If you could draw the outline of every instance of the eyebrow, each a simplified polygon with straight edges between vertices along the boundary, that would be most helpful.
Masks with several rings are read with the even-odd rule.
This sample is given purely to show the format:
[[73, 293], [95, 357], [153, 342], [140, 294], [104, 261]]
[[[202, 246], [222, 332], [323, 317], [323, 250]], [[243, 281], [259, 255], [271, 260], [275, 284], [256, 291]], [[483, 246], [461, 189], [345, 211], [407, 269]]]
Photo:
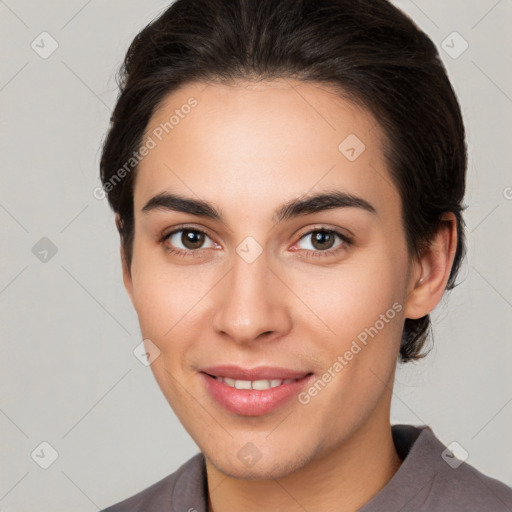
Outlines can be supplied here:
[[[358, 208], [371, 213], [377, 215], [376, 209], [367, 201], [354, 195], [335, 190], [291, 200], [280, 207], [275, 211], [272, 219], [277, 224], [286, 220], [331, 209], [342, 208]], [[179, 195], [165, 192], [158, 194], [150, 199], [141, 210], [146, 213], [156, 210], [168, 210], [186, 213], [215, 220], [222, 221], [222, 214], [214, 205], [207, 201], [189, 198]]]

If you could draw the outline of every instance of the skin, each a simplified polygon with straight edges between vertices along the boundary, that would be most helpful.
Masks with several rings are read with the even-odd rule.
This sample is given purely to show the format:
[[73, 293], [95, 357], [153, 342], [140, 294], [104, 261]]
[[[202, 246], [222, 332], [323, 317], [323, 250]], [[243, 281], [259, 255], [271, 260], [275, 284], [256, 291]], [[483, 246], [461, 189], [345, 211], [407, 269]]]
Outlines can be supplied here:
[[[210, 511], [257, 510], [355, 511], [366, 503], [390, 480], [401, 464], [392, 441], [389, 411], [396, 364], [404, 318], [420, 318], [432, 310], [443, 295], [455, 252], [457, 235], [453, 214], [445, 214], [445, 222], [419, 260], [408, 253], [401, 217], [401, 198], [391, 179], [382, 150], [385, 139], [377, 120], [367, 111], [336, 95], [328, 86], [283, 79], [258, 83], [217, 84], [191, 83], [169, 95], [148, 124], [147, 135], [193, 95], [199, 103], [139, 164], [134, 190], [135, 230], [131, 267], [126, 263], [122, 250], [124, 282], [139, 318], [142, 335], [159, 348], [160, 354], [151, 365], [156, 381], [175, 413], [206, 457]], [[273, 365], [324, 374], [365, 328], [371, 326], [397, 302], [403, 309], [306, 405], [294, 399], [264, 416], [240, 416], [225, 410], [207, 393], [198, 372], [201, 367], [230, 363], [245, 367]], [[271, 218], [275, 210], [287, 201], [334, 188], [369, 201], [376, 213], [353, 207], [329, 209], [275, 223]], [[141, 210], [150, 199], [165, 191], [211, 202], [222, 212], [223, 221], [165, 209]], [[181, 233], [163, 242], [162, 236], [181, 224], [208, 232], [200, 249], [184, 245]], [[332, 229], [354, 237], [351, 246], [336, 237], [332, 244], [313, 245], [312, 229]], [[349, 161], [338, 149], [339, 143], [354, 133], [367, 147], [355, 161]], [[250, 265], [235, 250], [247, 236], [254, 237], [263, 251]], [[238, 451], [250, 441], [262, 457], [250, 468], [237, 457]], [[173, 246], [188, 253], [177, 257], [167, 250]]]

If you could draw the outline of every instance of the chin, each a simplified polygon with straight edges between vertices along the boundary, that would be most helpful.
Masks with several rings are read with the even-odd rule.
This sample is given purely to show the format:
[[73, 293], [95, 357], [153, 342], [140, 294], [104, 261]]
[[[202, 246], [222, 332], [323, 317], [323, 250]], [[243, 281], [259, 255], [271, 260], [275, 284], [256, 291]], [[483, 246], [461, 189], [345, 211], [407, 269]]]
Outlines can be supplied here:
[[298, 456], [296, 451], [290, 450], [289, 456], [281, 455], [278, 459], [274, 453], [266, 456], [262, 454], [260, 459], [252, 464], [245, 465], [238, 457], [227, 459], [216, 454], [212, 457], [208, 454], [203, 452], [210, 463], [219, 471], [233, 478], [244, 480], [265, 480], [282, 478], [294, 473], [307, 463], [307, 458]]

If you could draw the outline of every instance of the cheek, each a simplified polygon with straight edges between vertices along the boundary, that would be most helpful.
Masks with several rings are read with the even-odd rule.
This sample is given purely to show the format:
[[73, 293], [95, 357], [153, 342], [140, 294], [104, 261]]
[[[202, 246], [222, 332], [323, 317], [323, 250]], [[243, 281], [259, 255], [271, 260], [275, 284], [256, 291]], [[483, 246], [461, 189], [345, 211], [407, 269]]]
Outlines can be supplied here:
[[162, 341], [172, 338], [175, 331], [179, 329], [180, 321], [187, 313], [193, 299], [191, 295], [195, 295], [189, 282], [189, 287], [184, 286], [180, 278], [174, 278], [170, 275], [152, 270], [146, 269], [138, 272], [133, 278], [133, 291], [134, 303], [143, 336], [148, 338]]
[[[322, 332], [327, 332], [327, 336], [319, 339], [316, 321], [314, 328], [305, 322], [302, 327], [311, 329], [312, 339], [317, 339], [317, 348], [322, 354], [323, 367], [320, 378], [324, 377], [330, 381], [321, 392], [311, 389], [310, 395], [312, 407], [320, 412], [328, 403], [331, 411], [327, 420], [335, 430], [342, 424], [348, 429], [351, 421], [362, 421], [374, 408], [390, 384], [398, 355], [403, 324], [402, 270], [395, 265], [400, 261], [382, 255], [374, 260], [335, 269], [322, 279], [314, 281], [321, 284], [313, 290], [310, 285], [309, 292], [303, 298], [313, 311], [318, 312], [322, 322]], [[318, 394], [321, 399], [312, 398]]]
[[146, 251], [135, 244], [132, 265], [132, 289], [134, 306], [138, 316], [142, 334], [146, 338], [161, 340], [176, 322], [179, 314], [176, 297], [181, 294], [179, 283], [166, 271], [154, 256], [153, 251]]
[[[208, 301], [208, 295], [214, 286], [217, 275], [206, 269], [201, 269], [196, 265], [171, 265], [156, 251], [146, 251], [142, 249], [135, 253], [132, 266], [133, 298], [134, 307], [137, 313], [142, 334], [144, 338], [148, 338], [155, 342], [163, 354], [167, 353], [180, 354], [186, 350], [186, 345], [190, 339], [199, 339], [200, 329], [204, 324], [204, 317], [201, 324], [201, 318], [204, 314], [204, 308]], [[171, 359], [176, 362], [176, 357]]]
[[[382, 327], [381, 315], [384, 315], [385, 329], [378, 329], [388, 333], [392, 324], [398, 324], [398, 333], [400, 330], [399, 311], [402, 307], [404, 286], [403, 265], [397, 257], [387, 256], [383, 253], [371, 255], [367, 253], [370, 257], [349, 262], [330, 268], [312, 268], [307, 272], [289, 271], [286, 281], [293, 283], [292, 288], [300, 291], [300, 298], [314, 316], [307, 314], [307, 318], [313, 319], [311, 326], [315, 329], [320, 329], [338, 341], [333, 349], [339, 350], [366, 329], [378, 322], [377, 327]], [[397, 337], [395, 328], [393, 337]], [[399, 304], [393, 309], [394, 303]]]

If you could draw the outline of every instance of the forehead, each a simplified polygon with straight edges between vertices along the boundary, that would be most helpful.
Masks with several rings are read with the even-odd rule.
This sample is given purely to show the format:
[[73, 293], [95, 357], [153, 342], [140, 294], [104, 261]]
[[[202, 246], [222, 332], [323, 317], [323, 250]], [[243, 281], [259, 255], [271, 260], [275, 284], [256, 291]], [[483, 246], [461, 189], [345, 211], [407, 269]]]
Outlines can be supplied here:
[[280, 79], [258, 83], [240, 82], [235, 85], [191, 83], [168, 95], [148, 123], [142, 142], [152, 139], [152, 148], [139, 164], [135, 189], [135, 207], [137, 211], [154, 195], [167, 190], [218, 202], [222, 199], [235, 208], [251, 206], [265, 210], [294, 197], [322, 188], [334, 188], [358, 195], [365, 195], [381, 202], [397, 199], [397, 192], [391, 182], [382, 150], [384, 136], [381, 127], [371, 113], [342, 97], [326, 85], [286, 79]]

